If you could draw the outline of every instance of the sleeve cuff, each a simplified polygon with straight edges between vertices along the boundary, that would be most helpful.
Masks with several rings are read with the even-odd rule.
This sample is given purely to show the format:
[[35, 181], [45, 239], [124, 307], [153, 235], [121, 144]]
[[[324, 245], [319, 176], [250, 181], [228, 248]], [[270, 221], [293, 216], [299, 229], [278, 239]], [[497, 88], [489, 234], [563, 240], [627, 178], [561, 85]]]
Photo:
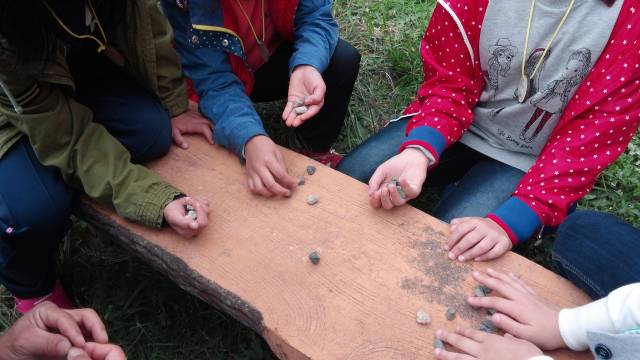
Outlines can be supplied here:
[[520, 242], [526, 241], [543, 225], [537, 214], [524, 202], [516, 197], [511, 197], [495, 211], [486, 216], [492, 220], [505, 230], [515, 247]]
[[319, 61], [317, 57], [312, 56], [308, 56], [301, 54], [294, 54], [291, 58], [289, 65], [289, 69], [290, 75], [294, 71], [296, 67], [304, 65], [312, 66], [322, 74], [326, 69], [329, 63]]
[[595, 330], [599, 332], [610, 333], [615, 333], [615, 329], [609, 317], [609, 313], [607, 307], [606, 298], [575, 308], [561, 310], [558, 318], [558, 322], [561, 335], [566, 345], [571, 349], [575, 351], [581, 351], [589, 348], [589, 343], [587, 333]]
[[164, 210], [167, 205], [175, 199], [179, 195], [183, 192], [168, 184], [163, 182], [159, 182], [152, 185], [147, 192], [139, 205], [138, 212], [136, 218], [142, 224], [150, 227], [161, 228], [164, 221]]
[[447, 144], [443, 135], [435, 128], [427, 126], [419, 126], [410, 131], [400, 148], [400, 152], [409, 146], [413, 145], [422, 147], [428, 151], [434, 156], [436, 163], [439, 161], [440, 156], [445, 149]]

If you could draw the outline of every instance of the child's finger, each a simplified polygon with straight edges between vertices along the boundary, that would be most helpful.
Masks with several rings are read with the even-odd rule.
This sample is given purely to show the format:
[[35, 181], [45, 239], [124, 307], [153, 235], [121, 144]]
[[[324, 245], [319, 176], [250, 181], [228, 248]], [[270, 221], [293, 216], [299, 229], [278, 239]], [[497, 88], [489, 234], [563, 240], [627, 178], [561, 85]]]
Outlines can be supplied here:
[[175, 144], [179, 146], [179, 147], [183, 149], [187, 149], [188, 148], [188, 144], [182, 135], [181, 131], [177, 128], [173, 128], [172, 131], [172, 136]]
[[381, 206], [380, 193], [382, 192], [379, 190], [370, 195], [370, 205], [374, 208], [380, 208]]
[[282, 119], [286, 122], [288, 123], [288, 121], [292, 112], [294, 108], [294, 103], [291, 101], [287, 101], [287, 102], [282, 114]]
[[390, 198], [391, 198], [391, 201], [394, 206], [401, 206], [405, 204], [407, 199], [403, 199], [400, 195], [397, 189], [393, 184], [389, 184], [388, 186]]
[[449, 250], [459, 241], [467, 234], [472, 231], [477, 227], [477, 224], [471, 221], [466, 221], [455, 224], [457, 225], [450, 227], [451, 231], [448, 237], [445, 245], [445, 249]]
[[522, 324], [503, 313], [495, 313], [491, 318], [492, 323], [498, 327], [506, 332], [511, 334], [518, 338], [525, 339], [527, 338], [527, 330], [528, 326]]
[[501, 297], [493, 296], [488, 297], [471, 297], [467, 299], [467, 302], [474, 307], [489, 309], [492, 308], [499, 312], [507, 315], [513, 318], [518, 319], [522, 317], [522, 305], [510, 300], [505, 299]]
[[519, 291], [524, 294], [528, 293], [527, 292], [527, 291], [521, 282], [515, 281], [515, 279], [503, 273], [496, 271], [492, 269], [487, 269], [487, 274], [492, 277], [499, 279], [513, 288], [514, 290]]
[[[495, 245], [495, 241], [488, 237], [485, 237], [479, 242], [474, 246], [469, 249], [458, 256], [458, 260], [462, 261], [466, 261], [475, 259], [480, 256], [487, 253], [492, 250]], [[470, 234], [466, 236], [471, 236]]]
[[435, 335], [441, 340], [459, 349], [468, 354], [473, 356], [477, 355], [480, 350], [480, 344], [475, 341], [464, 336], [443, 330], [438, 330]]
[[383, 209], [389, 210], [393, 208], [394, 206], [391, 200], [388, 186], [382, 186], [380, 190], [380, 197]]
[[450, 352], [443, 349], [435, 349], [435, 351], [436, 359], [441, 360], [474, 360], [475, 358], [471, 356], [465, 354], [461, 354], [453, 352]]
[[537, 295], [537, 294], [534, 290], [518, 277], [513, 273], [510, 273], [509, 276], [514, 282], [518, 284], [526, 291], [533, 295]]
[[480, 343], [487, 339], [489, 336], [489, 334], [485, 332], [480, 331], [470, 328], [462, 328], [456, 330], [456, 333]]
[[500, 293], [504, 297], [511, 300], [517, 300], [519, 296], [520, 292], [517, 291], [507, 283], [497, 278], [491, 277], [477, 271], [473, 272], [473, 276], [479, 283], [483, 284], [491, 289], [496, 291]]
[[497, 243], [489, 252], [476, 258], [475, 261], [486, 261], [498, 258], [504, 254], [508, 251], [509, 251], [509, 246], [502, 243]]
[[368, 191], [370, 196], [374, 193], [378, 191], [386, 179], [386, 175], [384, 170], [381, 166], [376, 169], [376, 170], [372, 176], [369, 181], [369, 187]]
[[462, 237], [452, 248], [449, 254], [449, 258], [452, 260], [464, 261], [464, 258], [460, 258], [461, 254], [462, 254], [479, 243], [485, 238], [485, 234], [477, 230], [473, 230]]

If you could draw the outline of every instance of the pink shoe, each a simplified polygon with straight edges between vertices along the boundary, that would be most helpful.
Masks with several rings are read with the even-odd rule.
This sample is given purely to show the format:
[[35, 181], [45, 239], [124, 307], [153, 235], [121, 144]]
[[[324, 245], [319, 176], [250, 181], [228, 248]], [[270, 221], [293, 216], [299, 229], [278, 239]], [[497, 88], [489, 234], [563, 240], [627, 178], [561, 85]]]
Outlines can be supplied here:
[[49, 301], [55, 304], [59, 307], [65, 309], [75, 309], [75, 307], [70, 300], [60, 282], [57, 280], [53, 290], [50, 294], [41, 297], [28, 299], [22, 299], [14, 296], [17, 311], [22, 314], [25, 314], [30, 311], [34, 308], [39, 304], [45, 301]]

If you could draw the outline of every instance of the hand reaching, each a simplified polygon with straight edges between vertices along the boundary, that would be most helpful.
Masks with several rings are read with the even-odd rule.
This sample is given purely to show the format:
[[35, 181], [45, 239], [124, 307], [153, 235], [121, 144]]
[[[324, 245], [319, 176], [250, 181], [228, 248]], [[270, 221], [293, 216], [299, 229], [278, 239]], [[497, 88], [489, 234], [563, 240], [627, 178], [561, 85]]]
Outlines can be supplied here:
[[183, 135], [190, 134], [201, 134], [210, 144], [214, 144], [213, 137], [213, 125], [207, 118], [203, 117], [198, 110], [198, 106], [195, 102], [189, 101], [189, 110], [186, 112], [171, 119], [172, 133], [174, 143], [183, 149], [188, 149], [189, 146]]
[[551, 350], [566, 347], [559, 328], [558, 317], [560, 308], [539, 296], [528, 286], [513, 274], [507, 275], [488, 269], [486, 273], [474, 272], [473, 277], [480, 283], [498, 292], [495, 296], [483, 297], [473, 297], [468, 299], [468, 303], [475, 307], [494, 308], [499, 312], [492, 316], [492, 322], [505, 331], [519, 338], [530, 341], [545, 350]]
[[543, 355], [542, 351], [533, 344], [527, 341], [516, 338], [508, 334], [501, 336], [472, 329], [459, 329], [454, 333], [448, 332], [444, 330], [438, 330], [436, 336], [441, 340], [453, 346], [461, 352], [456, 352], [439, 349], [435, 350], [436, 359], [443, 360], [470, 360], [474, 359], [485, 360], [528, 360], [536, 356]]
[[496, 258], [501, 256], [512, 248], [512, 243], [509, 237], [503, 229], [492, 220], [487, 218], [473, 217], [455, 219], [451, 221], [450, 230], [450, 234], [444, 247], [449, 252], [449, 259], [465, 262], [471, 260], [484, 261]]
[[[207, 200], [191, 197], [184, 197], [173, 201], [166, 206], [164, 210], [164, 218], [168, 225], [176, 231], [180, 235], [184, 237], [189, 238], [197, 236], [208, 224], [209, 204]], [[186, 207], [190, 206], [195, 209], [197, 218], [193, 219], [188, 217]]]
[[[369, 189], [368, 193], [371, 205], [376, 208], [382, 207], [388, 210], [404, 204], [408, 201], [418, 196], [426, 179], [429, 160], [419, 149], [407, 148], [401, 153], [388, 160], [379, 166], [372, 176], [369, 182]], [[404, 199], [398, 191], [396, 186], [390, 182], [392, 177], [396, 177], [405, 195]]]
[[[282, 117], [288, 127], [297, 127], [314, 116], [320, 111], [324, 104], [324, 99], [326, 91], [326, 85], [319, 71], [309, 65], [300, 65], [295, 68], [291, 75], [288, 93], [288, 102], [283, 112]], [[308, 109], [302, 114], [297, 114], [294, 108], [304, 106]]]

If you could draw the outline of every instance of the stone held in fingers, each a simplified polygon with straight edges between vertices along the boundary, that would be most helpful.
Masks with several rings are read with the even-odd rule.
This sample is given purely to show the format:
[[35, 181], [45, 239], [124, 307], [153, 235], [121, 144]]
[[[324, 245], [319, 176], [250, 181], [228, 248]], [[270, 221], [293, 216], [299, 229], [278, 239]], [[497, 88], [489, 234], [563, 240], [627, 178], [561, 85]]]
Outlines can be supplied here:
[[406, 199], [406, 194], [402, 188], [402, 187], [397, 177], [395, 177], [395, 176], [391, 178], [391, 183], [395, 186], [397, 191], [399, 195], [402, 199]]
[[313, 205], [317, 204], [319, 200], [317, 196], [313, 195], [309, 195], [307, 198], [307, 202], [309, 205]]
[[444, 344], [441, 340], [436, 337], [434, 339], [434, 344], [433, 342], [434, 348], [444, 349]]
[[308, 175], [313, 175], [316, 171], [316, 167], [312, 165], [308, 165], [310, 166], [307, 166], [306, 171]]
[[195, 221], [196, 219], [197, 221], [197, 213], [195, 209], [192, 205], [188, 204], [184, 206], [186, 213], [186, 215], [185, 216], [190, 219]]
[[301, 115], [306, 113], [308, 110], [308, 108], [307, 107], [303, 105], [304, 106], [295, 107], [294, 110], [297, 115]]
[[454, 320], [456, 316], [457, 311], [455, 307], [450, 307], [447, 309], [446, 316], [447, 320], [450, 321]]
[[423, 325], [427, 325], [431, 323], [431, 319], [429, 315], [425, 310], [421, 309], [417, 311], [416, 316], [416, 322], [419, 324]]
[[301, 186], [305, 185], [306, 180], [305, 179], [304, 177], [300, 177], [297, 184], [299, 185], [297, 186]]
[[315, 265], [318, 265], [320, 261], [320, 256], [318, 252], [316, 251], [312, 251], [308, 256], [311, 263]]

